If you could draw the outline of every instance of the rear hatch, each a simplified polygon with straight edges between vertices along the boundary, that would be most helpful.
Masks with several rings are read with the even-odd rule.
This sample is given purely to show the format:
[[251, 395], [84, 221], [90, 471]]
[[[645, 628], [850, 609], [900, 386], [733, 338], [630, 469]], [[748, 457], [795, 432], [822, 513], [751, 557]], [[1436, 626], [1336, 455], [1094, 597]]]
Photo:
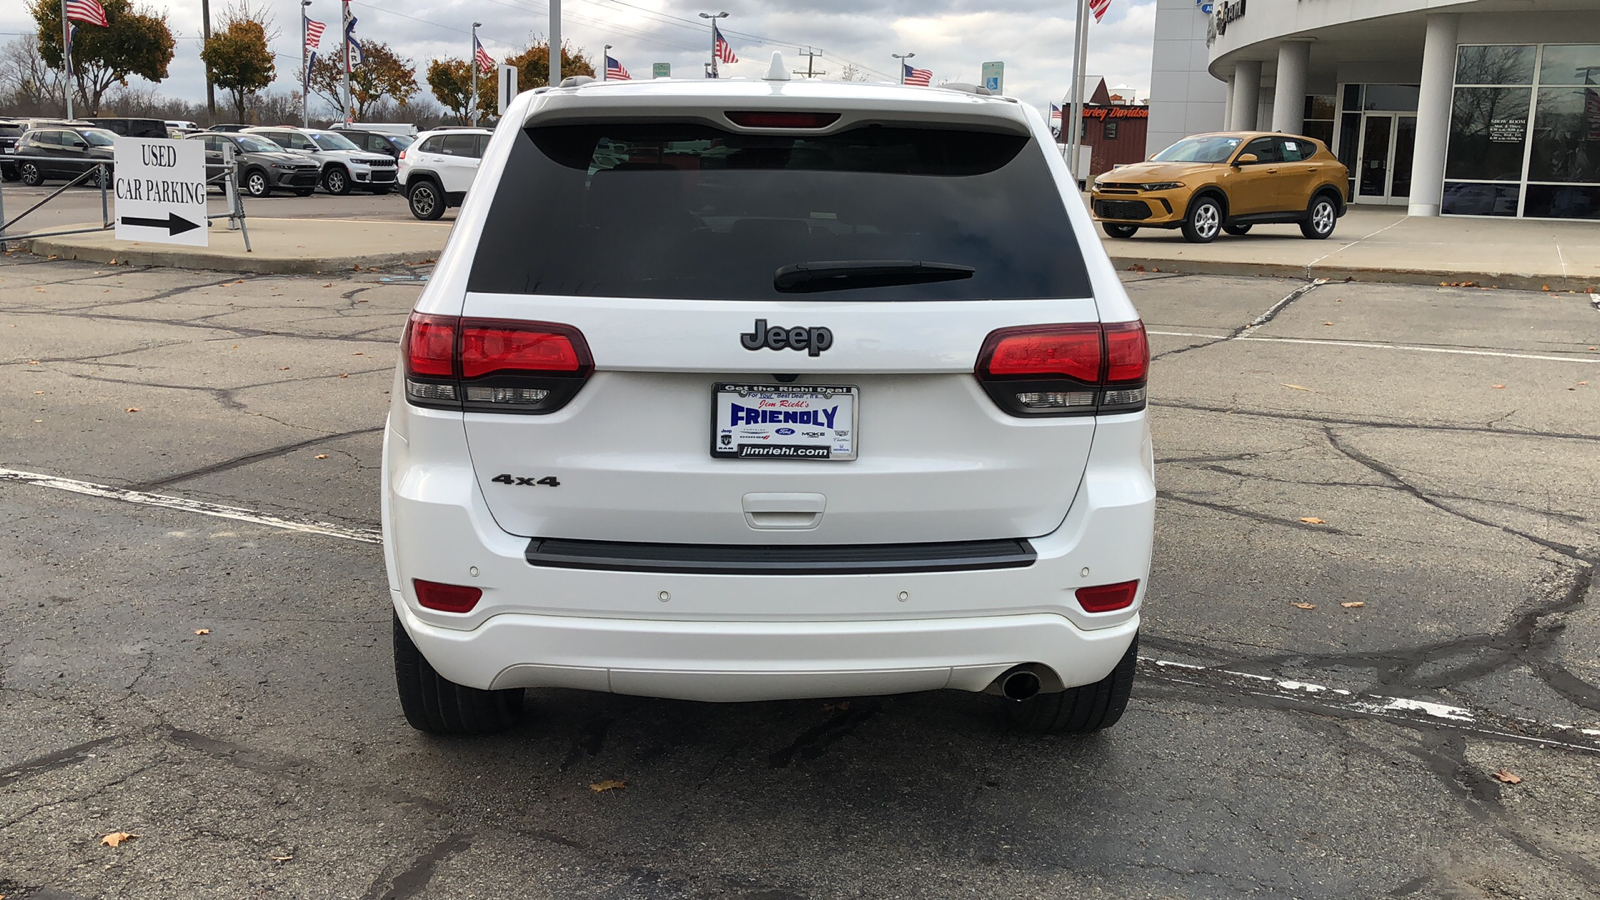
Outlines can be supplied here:
[[[1104, 341], [1079, 247], [1042, 148], [1023, 127], [934, 121], [853, 122], [810, 112], [813, 118], [706, 121], [705, 115], [534, 124], [518, 132], [482, 230], [459, 321], [413, 323], [413, 330], [457, 327], [466, 436], [483, 495], [502, 529], [532, 538], [696, 544], [877, 544], [1025, 538], [1053, 532], [1072, 505], [1092, 443]], [[1062, 343], [1040, 345], [1027, 326], [1063, 325], [1093, 361], [1057, 359], [1078, 352]], [[988, 381], [973, 374], [987, 343], [1010, 361]], [[1086, 384], [1015, 368], [1031, 352]]]

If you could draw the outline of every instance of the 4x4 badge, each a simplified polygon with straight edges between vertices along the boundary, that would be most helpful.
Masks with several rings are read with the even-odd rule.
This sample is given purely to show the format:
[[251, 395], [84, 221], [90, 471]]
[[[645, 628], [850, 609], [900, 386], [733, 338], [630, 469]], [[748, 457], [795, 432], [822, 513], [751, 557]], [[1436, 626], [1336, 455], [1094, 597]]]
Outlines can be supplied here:
[[833, 334], [827, 327], [769, 327], [766, 319], [756, 319], [751, 333], [740, 334], [740, 342], [745, 349], [755, 351], [765, 348], [774, 350], [789, 349], [807, 351], [810, 356], [816, 357], [833, 345]]

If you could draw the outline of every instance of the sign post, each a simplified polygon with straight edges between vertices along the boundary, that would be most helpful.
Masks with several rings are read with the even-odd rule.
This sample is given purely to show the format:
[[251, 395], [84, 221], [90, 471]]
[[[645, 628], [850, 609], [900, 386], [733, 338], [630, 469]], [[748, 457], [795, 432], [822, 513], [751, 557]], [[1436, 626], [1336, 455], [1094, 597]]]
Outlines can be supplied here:
[[1003, 94], [1003, 79], [1004, 63], [999, 61], [982, 63], [982, 86], [995, 95]]
[[652, 63], [652, 78], [671, 78], [671, 67], [670, 63]]
[[519, 69], [514, 66], [502, 64], [499, 68], [497, 105], [497, 116], [504, 116], [506, 110], [519, 92], [517, 83]]
[[208, 245], [207, 192], [204, 146], [200, 141], [117, 137], [114, 149], [114, 186], [116, 222], [115, 237], [120, 240], [170, 243], [204, 247]]

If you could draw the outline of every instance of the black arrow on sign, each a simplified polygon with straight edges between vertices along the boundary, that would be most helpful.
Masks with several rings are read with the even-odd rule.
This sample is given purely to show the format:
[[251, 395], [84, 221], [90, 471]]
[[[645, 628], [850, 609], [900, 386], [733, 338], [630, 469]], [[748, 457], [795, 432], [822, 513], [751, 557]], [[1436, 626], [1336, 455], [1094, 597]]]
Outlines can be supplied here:
[[122, 217], [119, 224], [155, 228], [166, 228], [169, 232], [169, 236], [180, 234], [201, 227], [199, 223], [193, 222], [183, 218], [174, 213], [170, 213], [165, 220], [153, 218], [129, 217]]

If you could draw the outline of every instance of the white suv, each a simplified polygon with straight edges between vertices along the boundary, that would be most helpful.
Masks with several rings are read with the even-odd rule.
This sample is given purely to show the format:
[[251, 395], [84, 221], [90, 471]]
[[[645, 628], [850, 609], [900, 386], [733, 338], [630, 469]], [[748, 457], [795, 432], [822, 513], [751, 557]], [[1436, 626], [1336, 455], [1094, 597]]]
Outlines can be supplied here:
[[283, 126], [245, 128], [244, 132], [270, 140], [287, 150], [312, 154], [321, 164], [322, 187], [331, 194], [347, 195], [356, 187], [378, 195], [390, 193], [396, 182], [397, 162], [391, 157], [362, 150], [339, 132]]
[[1089, 732], [1116, 723], [1129, 697], [1153, 536], [1153, 457], [1146, 409], [1147, 339], [1038, 111], [987, 92], [807, 81], [659, 81], [580, 84], [520, 94], [490, 141], [478, 178], [406, 328], [384, 443], [382, 518], [399, 696], [410, 724], [429, 733], [485, 733], [513, 723], [527, 689], [555, 687], [705, 701], [756, 701], [955, 689], [1000, 695], [1016, 727], [1041, 732]]
[[488, 129], [449, 129], [421, 133], [411, 146], [399, 154], [399, 183], [413, 215], [420, 220], [435, 220], [441, 217], [447, 208], [460, 206], [472, 184], [491, 133]]

